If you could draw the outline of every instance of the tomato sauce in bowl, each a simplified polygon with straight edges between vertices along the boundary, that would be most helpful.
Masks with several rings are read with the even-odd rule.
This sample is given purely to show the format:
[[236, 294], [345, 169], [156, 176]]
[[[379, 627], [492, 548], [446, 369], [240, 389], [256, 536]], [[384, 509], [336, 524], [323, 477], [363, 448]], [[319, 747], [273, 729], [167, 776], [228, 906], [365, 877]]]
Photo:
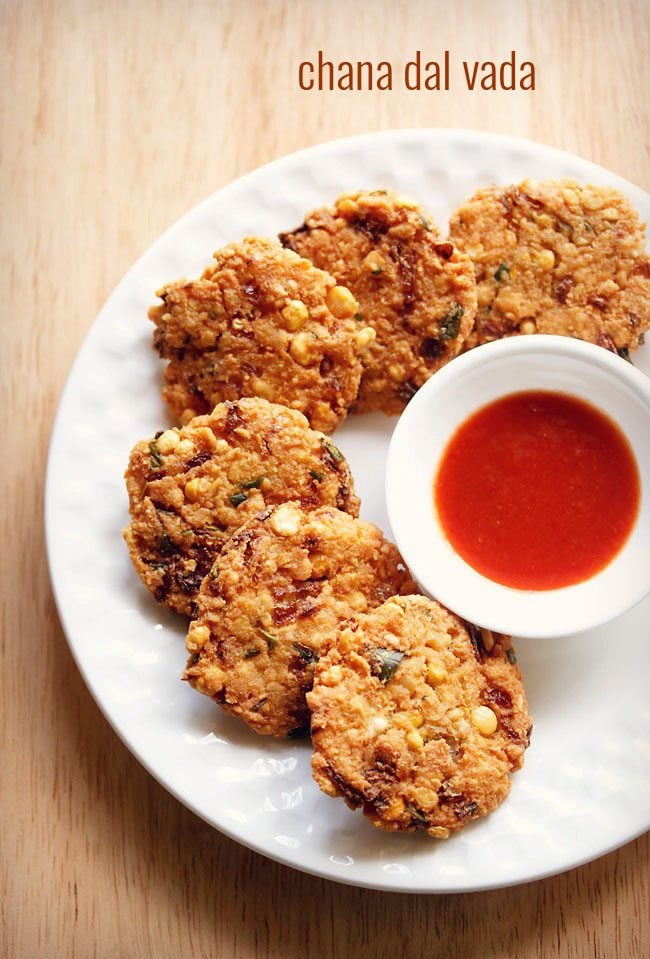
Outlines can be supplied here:
[[457, 428], [442, 455], [434, 481], [434, 501], [440, 525], [450, 545], [474, 569], [495, 582], [521, 590], [553, 590], [586, 581], [607, 566], [622, 548], [634, 527], [640, 504], [640, 474], [630, 444], [616, 424], [596, 407], [574, 396], [554, 391], [527, 391], [509, 394], [480, 409]]

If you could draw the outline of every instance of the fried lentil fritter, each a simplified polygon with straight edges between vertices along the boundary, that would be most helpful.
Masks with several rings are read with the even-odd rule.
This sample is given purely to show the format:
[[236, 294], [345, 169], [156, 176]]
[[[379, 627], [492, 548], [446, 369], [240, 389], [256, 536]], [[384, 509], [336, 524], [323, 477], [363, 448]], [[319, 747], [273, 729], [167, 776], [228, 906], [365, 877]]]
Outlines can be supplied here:
[[282, 737], [299, 733], [310, 727], [305, 695], [312, 685], [314, 665], [342, 621], [383, 603], [388, 596], [417, 589], [394, 545], [386, 541], [378, 527], [328, 506], [306, 513], [296, 501], [267, 508], [234, 534], [215, 563], [212, 573], [205, 579], [197, 599], [198, 612], [188, 631], [187, 646], [190, 656], [184, 677], [199, 691], [213, 698], [227, 711], [244, 719], [256, 732]]
[[352, 292], [359, 305], [359, 322], [370, 326], [377, 334], [363, 355], [363, 373], [355, 412], [379, 410], [391, 415], [399, 414], [413, 395], [433, 373], [459, 353], [473, 325], [476, 308], [476, 293], [473, 268], [469, 257], [441, 236], [430, 218], [415, 201], [384, 190], [346, 194], [338, 198], [332, 208], [322, 208], [308, 215], [303, 226], [279, 236], [283, 244], [332, 274]]
[[372, 333], [353, 319], [359, 308], [352, 294], [322, 270], [271, 240], [250, 237], [239, 243], [230, 244], [214, 254], [214, 261], [198, 280], [174, 282], [157, 291], [163, 302], [148, 313], [155, 325], [154, 346], [160, 356], [168, 360], [163, 397], [173, 415], [183, 422], [208, 411], [218, 402], [256, 396], [302, 411], [313, 427], [330, 433], [343, 420], [356, 396], [361, 373], [360, 351], [365, 348]]
[[211, 414], [195, 418], [181, 429], [169, 429], [151, 440], [138, 443], [132, 451], [126, 476], [131, 522], [124, 535], [140, 578], [160, 603], [180, 613], [191, 614], [193, 601], [203, 580], [229, 536], [260, 510], [289, 498], [298, 499], [305, 511], [329, 504], [356, 516], [359, 506], [348, 465], [338, 448], [323, 434], [312, 430], [303, 414], [255, 397], [217, 405]]
[[474, 263], [478, 288], [478, 310], [475, 327], [466, 345], [471, 347], [506, 336], [539, 332], [571, 336], [592, 342], [625, 356], [641, 344], [644, 332], [650, 328], [650, 259], [645, 251], [645, 228], [626, 198], [614, 189], [589, 185], [583, 186], [572, 180], [549, 180], [536, 183], [527, 180], [518, 185], [481, 189], [455, 213], [450, 222], [450, 237], [456, 245], [470, 255]]
[[395, 597], [340, 628], [335, 642], [316, 665], [313, 688], [306, 698], [312, 712], [313, 774], [322, 790], [332, 796], [341, 796], [351, 808], [360, 807], [374, 825], [391, 830], [423, 830], [440, 839], [495, 809], [510, 793], [509, 773], [521, 767], [532, 727], [520, 674], [509, 638], [470, 626], [438, 604], [422, 596]]

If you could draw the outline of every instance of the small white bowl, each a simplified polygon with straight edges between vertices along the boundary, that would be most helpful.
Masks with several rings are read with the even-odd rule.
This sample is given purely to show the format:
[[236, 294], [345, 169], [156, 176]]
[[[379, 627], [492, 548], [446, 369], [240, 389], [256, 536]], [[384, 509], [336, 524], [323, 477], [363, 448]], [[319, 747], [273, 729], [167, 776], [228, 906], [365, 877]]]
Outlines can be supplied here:
[[[387, 509], [394, 536], [404, 558], [423, 590], [462, 617], [489, 629], [522, 637], [550, 637], [566, 635], [602, 624], [625, 612], [650, 593], [650, 380], [629, 363], [602, 348], [566, 337], [532, 334], [489, 343], [460, 356], [438, 372], [416, 393], [398, 422], [389, 447], [386, 478]], [[543, 591], [522, 591], [493, 582], [468, 565], [449, 544], [439, 523], [434, 505], [433, 484], [440, 459], [452, 434], [471, 414], [490, 402], [516, 391], [541, 389], [565, 392], [593, 404], [617, 423], [629, 441], [635, 455], [641, 479], [641, 503], [636, 523], [624, 547], [603, 570], [585, 582], [563, 588]]]

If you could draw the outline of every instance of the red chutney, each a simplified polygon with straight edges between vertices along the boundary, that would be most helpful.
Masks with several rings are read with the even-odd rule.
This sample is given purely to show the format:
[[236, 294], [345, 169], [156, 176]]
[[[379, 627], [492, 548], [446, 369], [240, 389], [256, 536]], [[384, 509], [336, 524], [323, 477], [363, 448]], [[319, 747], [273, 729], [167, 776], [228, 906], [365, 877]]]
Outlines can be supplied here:
[[434, 497], [440, 523], [450, 544], [465, 561], [483, 575], [499, 583], [522, 590], [548, 590], [585, 581], [605, 567], [621, 549], [631, 531], [640, 507], [640, 475], [630, 445], [618, 427], [605, 415], [586, 402], [559, 392], [531, 391], [511, 394], [480, 409], [460, 426], [445, 449], [434, 483]]

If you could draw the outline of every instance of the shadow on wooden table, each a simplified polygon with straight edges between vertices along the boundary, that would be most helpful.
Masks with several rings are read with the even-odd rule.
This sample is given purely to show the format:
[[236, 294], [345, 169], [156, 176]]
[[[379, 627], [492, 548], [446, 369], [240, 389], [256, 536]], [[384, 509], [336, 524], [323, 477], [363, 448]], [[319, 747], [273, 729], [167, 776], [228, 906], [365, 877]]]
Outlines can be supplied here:
[[486, 957], [578, 955], [571, 946], [587, 928], [595, 956], [621, 955], [621, 936], [630, 955], [636, 955], [641, 918], [635, 930], [617, 928], [614, 894], [616, 876], [635, 886], [647, 862], [648, 844], [644, 840], [569, 874], [523, 886], [486, 893], [444, 896], [414, 896], [361, 890], [310, 877], [269, 861], [225, 838], [183, 807], [149, 776], [113, 733], [84, 686], [51, 609], [56, 681], [65, 687], [55, 702], [49, 734], [55, 738], [56, 768], [53, 790], [63, 793], [73, 832], [66, 837], [64, 906], [75, 921], [72, 937], [78, 946], [97, 942], [99, 955], [225, 957], [281, 956], [285, 959], [333, 957], [435, 957], [481, 959]]

